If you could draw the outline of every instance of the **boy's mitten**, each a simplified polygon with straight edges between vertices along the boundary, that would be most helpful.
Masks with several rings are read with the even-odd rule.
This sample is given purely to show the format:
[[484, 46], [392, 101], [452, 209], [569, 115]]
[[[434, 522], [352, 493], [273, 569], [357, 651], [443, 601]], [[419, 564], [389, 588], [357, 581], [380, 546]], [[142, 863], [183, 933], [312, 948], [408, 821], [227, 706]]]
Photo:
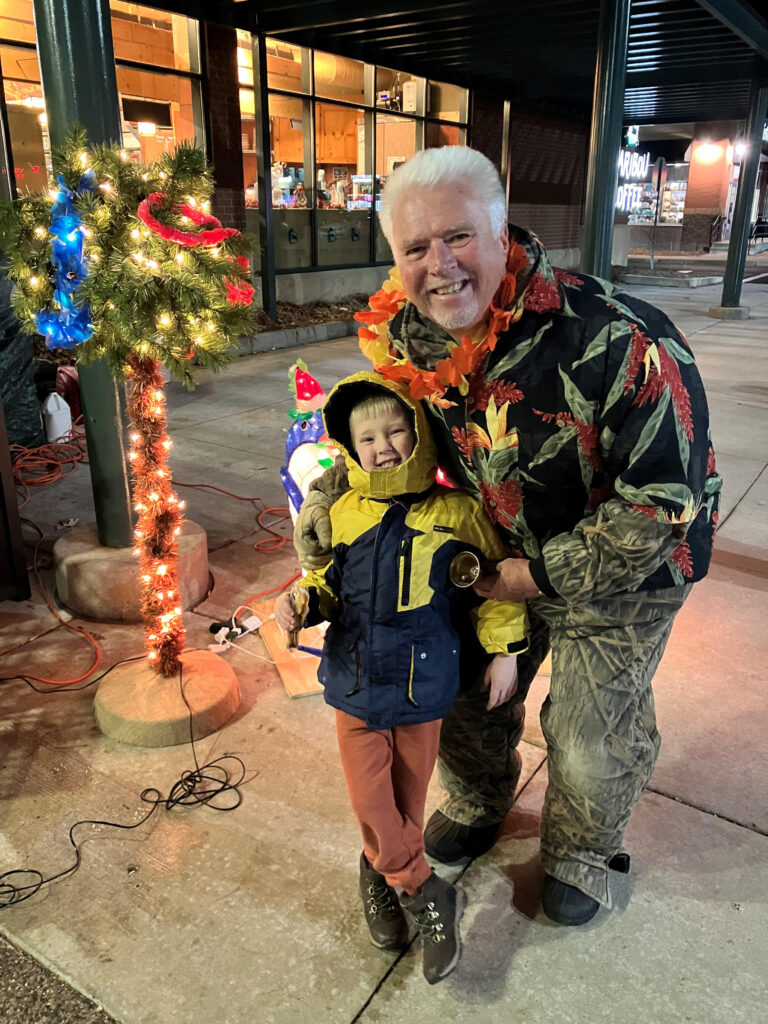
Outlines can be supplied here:
[[309, 491], [300, 509], [294, 530], [294, 544], [300, 563], [305, 570], [318, 569], [322, 568], [330, 561], [332, 532], [329, 511], [334, 502], [349, 489], [347, 468], [343, 457], [339, 456], [331, 467], [312, 483]]

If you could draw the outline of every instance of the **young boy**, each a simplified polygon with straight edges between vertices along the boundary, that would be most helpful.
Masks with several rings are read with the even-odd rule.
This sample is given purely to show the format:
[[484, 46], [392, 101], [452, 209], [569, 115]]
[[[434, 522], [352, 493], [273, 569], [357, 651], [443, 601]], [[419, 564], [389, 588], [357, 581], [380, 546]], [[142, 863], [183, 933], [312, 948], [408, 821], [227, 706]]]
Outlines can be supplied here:
[[301, 580], [309, 595], [308, 612], [302, 621], [289, 594], [280, 595], [275, 608], [276, 620], [285, 631], [326, 619], [330, 621], [318, 674], [328, 703], [335, 708], [339, 749], [352, 807], [361, 827], [360, 891], [372, 943], [381, 949], [396, 950], [408, 943], [408, 926], [402, 909], [414, 916], [423, 937], [423, 973], [431, 984], [443, 979], [454, 968], [461, 954], [459, 927], [465, 894], [432, 872], [425, 858], [422, 832], [427, 788], [436, 761], [441, 721], [458, 693], [459, 657], [489, 662], [483, 683], [489, 687], [489, 708], [510, 698], [517, 684], [516, 654], [527, 648], [527, 620], [524, 605], [480, 599], [449, 584], [449, 565], [458, 553], [468, 550], [495, 563], [507, 554], [479, 504], [462, 492], [436, 484], [436, 452], [424, 412], [403, 387], [368, 371], [339, 382], [330, 394], [323, 411], [328, 435], [345, 455], [351, 488], [331, 507], [332, 563]]

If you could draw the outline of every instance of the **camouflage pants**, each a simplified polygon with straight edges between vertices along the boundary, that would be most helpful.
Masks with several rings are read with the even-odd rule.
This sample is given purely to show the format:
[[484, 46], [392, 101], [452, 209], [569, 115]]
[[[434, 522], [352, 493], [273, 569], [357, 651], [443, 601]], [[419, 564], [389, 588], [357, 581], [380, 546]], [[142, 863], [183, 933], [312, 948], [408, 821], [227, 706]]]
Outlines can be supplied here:
[[438, 765], [442, 784], [448, 795], [440, 809], [454, 821], [477, 825], [502, 821], [511, 806], [521, 770], [516, 748], [522, 735], [526, 693], [550, 646], [553, 653], [550, 691], [541, 710], [541, 724], [547, 744], [549, 782], [541, 818], [541, 859], [546, 872], [580, 889], [610, 907], [606, 862], [620, 849], [627, 821], [654, 768], [660, 746], [651, 685], [677, 613], [690, 591], [690, 585], [666, 590], [616, 596], [578, 605], [542, 598], [529, 602], [531, 649], [519, 658], [519, 690], [510, 702], [489, 712], [485, 708], [488, 696], [474, 685], [463, 690], [443, 724]]

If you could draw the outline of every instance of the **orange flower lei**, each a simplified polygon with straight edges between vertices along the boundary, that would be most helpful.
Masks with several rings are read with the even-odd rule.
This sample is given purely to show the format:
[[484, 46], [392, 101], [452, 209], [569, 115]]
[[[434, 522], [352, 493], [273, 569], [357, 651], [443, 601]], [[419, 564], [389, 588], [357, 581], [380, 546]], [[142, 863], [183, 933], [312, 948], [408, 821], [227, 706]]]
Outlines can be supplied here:
[[457, 404], [442, 397], [449, 387], [457, 387], [462, 395], [466, 395], [469, 389], [468, 378], [496, 346], [499, 334], [521, 317], [522, 301], [515, 302], [518, 273], [528, 265], [529, 260], [522, 245], [511, 242], [507, 259], [507, 271], [490, 305], [489, 324], [473, 337], [464, 334], [460, 343], [453, 343], [446, 357], [438, 362], [432, 371], [420, 370], [396, 351], [390, 329], [391, 322], [407, 301], [398, 268], [394, 267], [380, 290], [369, 298], [370, 311], [356, 313], [353, 318], [361, 323], [358, 333], [361, 351], [371, 362], [375, 370], [387, 379], [406, 383], [414, 400], [425, 399], [443, 409]]

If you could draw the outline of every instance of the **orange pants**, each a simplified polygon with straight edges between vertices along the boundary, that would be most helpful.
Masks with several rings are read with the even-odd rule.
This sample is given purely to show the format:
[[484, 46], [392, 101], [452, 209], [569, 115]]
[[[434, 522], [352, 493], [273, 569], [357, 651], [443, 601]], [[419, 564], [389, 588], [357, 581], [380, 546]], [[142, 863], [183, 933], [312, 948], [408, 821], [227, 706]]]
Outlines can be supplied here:
[[365, 856], [373, 868], [385, 877], [390, 886], [402, 886], [410, 896], [432, 874], [424, 856], [423, 826], [427, 788], [436, 762], [440, 733], [441, 721], [404, 725], [387, 730], [372, 730], [361, 720], [336, 709], [337, 739], [351, 804], [360, 825]]

